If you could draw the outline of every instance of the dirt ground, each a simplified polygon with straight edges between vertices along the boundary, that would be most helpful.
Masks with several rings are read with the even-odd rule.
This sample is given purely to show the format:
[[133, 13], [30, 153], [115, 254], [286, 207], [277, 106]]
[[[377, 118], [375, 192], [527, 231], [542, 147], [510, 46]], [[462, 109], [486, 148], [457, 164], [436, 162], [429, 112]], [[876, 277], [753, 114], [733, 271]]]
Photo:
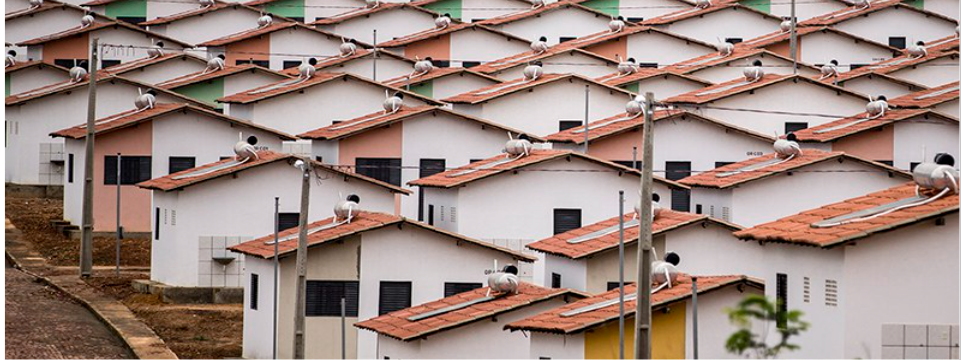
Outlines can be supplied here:
[[[51, 265], [64, 266], [76, 266], [79, 262], [80, 242], [60, 235], [49, 221], [62, 219], [62, 200], [58, 199], [36, 198], [20, 198], [6, 197], [5, 209], [6, 215], [16, 227], [22, 231], [24, 238], [34, 244], [35, 249], [41, 253]], [[121, 265], [126, 266], [150, 266], [150, 239], [124, 239], [121, 244]], [[115, 240], [111, 238], [94, 237], [94, 265], [115, 265]]]
[[[161, 337], [180, 358], [214, 359], [219, 358], [239, 358], [242, 353], [243, 308], [241, 304], [219, 305], [175, 305], [162, 303], [157, 296], [137, 293], [129, 284], [134, 279], [149, 279], [149, 272], [123, 271], [119, 277], [110, 270], [98, 270], [86, 281], [93, 287], [120, 300]], [[7, 197], [5, 205], [6, 215], [21, 232], [22, 238], [30, 242], [37, 251], [41, 253], [50, 265], [65, 266], [76, 266], [79, 261], [79, 241], [69, 239], [58, 233], [50, 224], [50, 220], [62, 219], [62, 201], [57, 199]], [[124, 266], [145, 267], [150, 265], [150, 240], [125, 239], [122, 244], [122, 262]], [[109, 238], [94, 238], [94, 265], [114, 265], [115, 241]], [[61, 268], [50, 271], [77, 271]]]

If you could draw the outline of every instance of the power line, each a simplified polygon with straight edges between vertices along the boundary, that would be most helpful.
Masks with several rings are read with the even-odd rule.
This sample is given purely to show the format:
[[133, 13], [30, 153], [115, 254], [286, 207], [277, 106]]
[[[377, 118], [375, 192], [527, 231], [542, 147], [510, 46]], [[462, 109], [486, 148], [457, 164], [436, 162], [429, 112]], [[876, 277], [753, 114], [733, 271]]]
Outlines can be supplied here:
[[[659, 173], [727, 173], [731, 172], [746, 173], [783, 173], [787, 172], [796, 173], [889, 173], [894, 170], [877, 170], [863, 169], [841, 170], [836, 169], [830, 170], [807, 170], [801, 169], [783, 170], [766, 170], [762, 169], [748, 170], [741, 171], [736, 169], [730, 169], [720, 170], [716, 169], [704, 170], [677, 170], [655, 169], [654, 172]], [[504, 171], [562, 173], [621, 173], [626, 170], [604, 169], [539, 169], [517, 168], [472, 168], [471, 167], [447, 167], [443, 168], [435, 167], [423, 167], [428, 170], [441, 170], [445, 171], [458, 170], [471, 170], [474, 172], [502, 172]], [[325, 164], [326, 166], [342, 170], [354, 170], [348, 172], [355, 172], [359, 169], [382, 170], [420, 170], [422, 167], [414, 165], [403, 165], [399, 166], [385, 165], [339, 165]]]
[[[502, 6], [498, 7], [449, 7], [417, 6], [429, 11], [440, 10], [517, 10], [518, 12], [539, 10], [528, 6], [506, 7]], [[262, 4], [262, 6], [268, 6], [272, 8], [304, 8], [333, 9], [344, 9], [348, 11], [369, 8], [365, 6], [333, 5], [306, 5], [278, 4]], [[584, 6], [595, 10], [606, 9], [612, 10], [615, 9], [638, 9], [671, 8], [684, 9], [695, 8], [692, 4], [684, 5], [680, 5], [634, 6]], [[167, 3], [190, 4], [199, 5], [196, 1], [184, 0], [147, 0], [147, 2], [158, 3]], [[797, 1], [796, 4], [802, 4], [807, 5], [811, 4], [834, 3], [838, 3], [834, 0], [806, 0], [804, 1]], [[770, 5], [789, 5], [791, 1], [771, 1]], [[549, 6], [554, 3], [551, 3], [544, 6]], [[336, 17], [339, 15], [335, 15], [331, 17]]]

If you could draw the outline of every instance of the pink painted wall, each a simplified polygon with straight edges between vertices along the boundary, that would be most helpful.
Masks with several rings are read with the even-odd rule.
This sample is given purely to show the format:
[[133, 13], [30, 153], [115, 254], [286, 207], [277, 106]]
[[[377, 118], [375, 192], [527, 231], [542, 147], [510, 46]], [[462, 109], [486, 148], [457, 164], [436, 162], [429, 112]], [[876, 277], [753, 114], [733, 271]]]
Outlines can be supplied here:
[[446, 34], [433, 39], [416, 42], [405, 47], [404, 51], [404, 55], [409, 58], [413, 59], [417, 57], [424, 59], [427, 57], [431, 57], [435, 60], [449, 60], [451, 56], [451, 39], [450, 34]]
[[[94, 161], [94, 231], [116, 231], [116, 185], [104, 185], [104, 159], [106, 155], [115, 156], [119, 151], [122, 155], [139, 156], [152, 156], [152, 122], [146, 122], [136, 126], [106, 134], [97, 136], [96, 141]], [[124, 227], [124, 232], [150, 232], [151, 191], [131, 185], [122, 185], [121, 190], [121, 223]]]
[[269, 61], [270, 57], [266, 54], [270, 52], [270, 35], [262, 35], [227, 45], [225, 48], [226, 54], [225, 63], [229, 66], [235, 65], [237, 60], [250, 60]]
[[642, 132], [639, 128], [637, 131], [629, 131], [616, 135], [603, 138], [599, 140], [592, 141], [588, 149], [588, 155], [611, 161], [624, 161], [631, 160], [633, 156], [633, 147], [637, 146], [637, 156], [640, 161], [642, 154]]
[[610, 59], [616, 59], [618, 55], [623, 59], [627, 58], [627, 37], [622, 37], [617, 39], [592, 46], [584, 48], [584, 50], [597, 54]]
[[85, 59], [89, 58], [89, 43], [88, 32], [63, 39], [49, 42], [42, 45], [43, 57], [42, 62], [50, 64], [54, 64], [55, 59]]
[[339, 153], [338, 164], [347, 165], [356, 165], [355, 158], [401, 158], [402, 150], [402, 123], [395, 123], [393, 125], [370, 131], [344, 139], [339, 142]]
[[893, 126], [887, 125], [878, 130], [871, 130], [843, 138], [833, 143], [832, 151], [843, 151], [849, 154], [865, 158], [870, 160], [885, 161], [890, 161], [894, 160], [894, 135]]

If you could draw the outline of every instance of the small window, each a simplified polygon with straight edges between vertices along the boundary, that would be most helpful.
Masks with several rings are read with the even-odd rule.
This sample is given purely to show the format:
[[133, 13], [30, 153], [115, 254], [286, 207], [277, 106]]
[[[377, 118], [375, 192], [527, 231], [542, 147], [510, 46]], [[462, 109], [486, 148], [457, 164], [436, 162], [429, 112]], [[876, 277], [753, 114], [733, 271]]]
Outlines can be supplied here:
[[315, 156], [315, 161], [319, 162], [323, 162], [323, 157], [321, 156]]
[[890, 166], [894, 166], [893, 160], [874, 160], [877, 162]]
[[[614, 290], [619, 288], [619, 282], [615, 281], [611, 281], [613, 282], [607, 282], [607, 291], [609, 291]], [[625, 281], [624, 284], [625, 288], [630, 285], [634, 283]]]
[[101, 68], [107, 68], [121, 64], [121, 60], [101, 60]]
[[868, 66], [868, 64], [850, 64], [850, 70], [852, 71], [859, 68], [866, 66]]
[[470, 158], [469, 163], [473, 163], [484, 160], [482, 159], [471, 159]]
[[359, 281], [328, 281], [308, 280], [306, 290], [306, 316], [322, 316], [339, 317], [341, 314], [341, 299], [346, 299], [345, 316], [350, 317], [358, 317], [359, 291]]
[[80, 66], [84, 68], [87, 69], [87, 66], [82, 66], [80, 65], [86, 64], [86, 59], [55, 59], [54, 64], [65, 68], [70, 69], [74, 67]]
[[318, 21], [320, 21], [325, 19], [328, 17], [315, 17], [315, 22]]
[[[121, 156], [121, 174], [120, 185], [134, 185], [140, 182], [151, 179], [151, 156]], [[117, 185], [117, 155], [106, 155], [104, 163], [104, 185]]]
[[267, 68], [269, 68], [270, 65], [269, 60], [241, 60], [237, 59], [235, 63], [237, 65], [252, 64]]
[[469, 68], [477, 66], [478, 66], [482, 63], [479, 61], [465, 61], [461, 63], [464, 68]]
[[120, 16], [116, 17], [117, 20], [129, 23], [135, 25], [146, 21], [146, 17], [135, 17]]
[[434, 226], [434, 205], [428, 205], [428, 216], [427, 214], [428, 225]]
[[561, 288], [562, 284], [562, 282], [561, 275], [557, 273], [552, 273], [551, 276], [551, 287], [554, 288]]
[[392, 312], [408, 308], [411, 306], [411, 292], [412, 282], [382, 281], [380, 285], [379, 316]]
[[285, 60], [282, 65], [283, 69], [284, 69], [294, 68], [299, 66], [303, 63], [302, 62], [301, 60]]
[[642, 62], [637, 64], [637, 66], [640, 68], [658, 68], [659, 64], [657, 63], [646, 62]]
[[283, 231], [287, 229], [294, 228], [299, 226], [299, 213], [280, 213], [279, 216], [278, 227], [278, 231]]
[[907, 46], [907, 42], [906, 37], [889, 37], [889, 38], [888, 42], [889, 46], [899, 49], [905, 49]]
[[196, 161], [194, 157], [169, 157], [168, 174], [173, 174], [182, 171], [194, 168]]
[[154, 221], [155, 225], [154, 234], [154, 238], [155, 240], [159, 240], [160, 236], [161, 214], [161, 210], [159, 207], [155, 208], [155, 219]]
[[[667, 179], [676, 181], [687, 177], [691, 175], [691, 162], [675, 162], [669, 161], [665, 163], [667, 172], [665, 176]], [[671, 189], [672, 210], [687, 212], [690, 212], [690, 190], [686, 189]]]
[[303, 17], [288, 17], [288, 18], [293, 20], [297, 22], [304, 23], [305, 18]]
[[444, 171], [446, 167], [446, 159], [420, 159], [419, 172], [419, 177], [422, 178], [436, 174]]
[[703, 206], [701, 204], [697, 204], [695, 208], [696, 209], [695, 212], [697, 214], [702, 214], [703, 212]]
[[68, 183], [73, 183], [74, 181], [74, 169], [75, 165], [74, 158], [74, 154], [68, 154]]
[[910, 166], [910, 171], [914, 172], [912, 171], [914, 170], [916, 166], [920, 164], [920, 162], [911, 162], [909, 166]]
[[640, 160], [634, 161], [636, 160], [624, 160], [620, 161], [612, 161], [615, 163], [623, 166], [640, 170], [641, 168], [641, 162]]
[[581, 227], [581, 209], [554, 209], [553, 219], [554, 221], [553, 231], [555, 235], [579, 228]]
[[450, 61], [448, 60], [434, 60], [432, 61], [434, 66], [440, 68], [449, 68], [450, 66]]
[[577, 39], [577, 37], [559, 37], [559, 42], [562, 43], [573, 40]]
[[481, 283], [454, 283], [448, 282], [444, 284], [444, 298], [448, 297], [483, 287]]
[[787, 122], [785, 123], [784, 132], [786, 134], [791, 133], [808, 128], [808, 123], [806, 122]]
[[639, 23], [643, 22], [644, 18], [642, 17], [628, 17], [627, 20], [628, 22], [635, 23]]
[[[776, 278], [776, 311], [782, 314], [787, 312], [788, 304], [787, 306], [788, 278], [787, 274], [777, 273]], [[784, 328], [786, 324], [781, 316], [777, 316], [778, 321], [777, 326], [780, 328]]]
[[559, 131], [563, 131], [580, 126], [584, 123], [583, 122], [579, 120], [560, 120], [559, 123]]
[[743, 38], [726, 38], [725, 41], [726, 42], [733, 44], [737, 44], [743, 42]]
[[397, 158], [356, 158], [356, 172], [363, 175], [397, 186], [401, 186], [401, 159]]
[[259, 300], [259, 278], [258, 274], [253, 274], [252, 272], [250, 279], [250, 310], [258, 310]]

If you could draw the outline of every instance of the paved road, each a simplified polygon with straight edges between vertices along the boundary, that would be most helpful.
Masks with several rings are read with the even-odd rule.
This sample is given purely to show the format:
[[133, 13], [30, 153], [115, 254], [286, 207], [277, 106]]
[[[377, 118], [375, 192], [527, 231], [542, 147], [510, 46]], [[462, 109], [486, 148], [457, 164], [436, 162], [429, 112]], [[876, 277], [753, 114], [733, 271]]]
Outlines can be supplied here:
[[5, 325], [6, 335], [5, 358], [52, 359], [83, 358], [134, 358], [130, 352], [116, 336], [85, 308], [57, 290], [34, 281], [33, 277], [9, 266], [5, 260], [6, 318]]

